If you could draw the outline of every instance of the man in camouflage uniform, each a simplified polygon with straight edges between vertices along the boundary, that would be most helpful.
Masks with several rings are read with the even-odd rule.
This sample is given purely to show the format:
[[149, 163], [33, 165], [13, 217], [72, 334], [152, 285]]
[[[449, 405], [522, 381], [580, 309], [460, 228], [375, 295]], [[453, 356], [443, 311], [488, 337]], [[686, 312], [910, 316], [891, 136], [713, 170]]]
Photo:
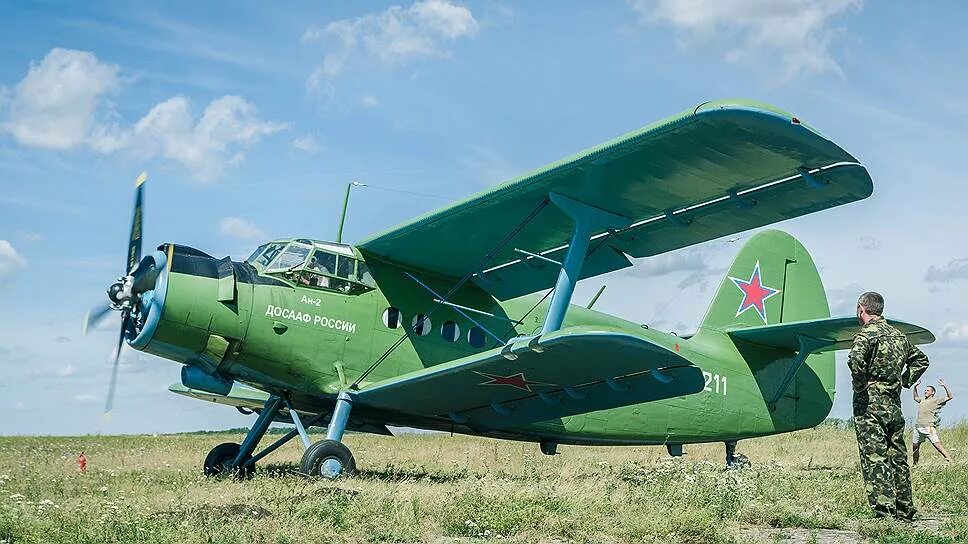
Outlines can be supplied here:
[[860, 296], [857, 307], [857, 316], [862, 328], [856, 336], [847, 360], [852, 374], [854, 419], [860, 455], [861, 466], [871, 508], [877, 516], [911, 520], [915, 515], [907, 456], [903, 435], [905, 423], [902, 415], [900, 396], [901, 387], [909, 388], [927, 369], [928, 359], [904, 334], [886, 322], [882, 316], [884, 301], [880, 293], [868, 292]]

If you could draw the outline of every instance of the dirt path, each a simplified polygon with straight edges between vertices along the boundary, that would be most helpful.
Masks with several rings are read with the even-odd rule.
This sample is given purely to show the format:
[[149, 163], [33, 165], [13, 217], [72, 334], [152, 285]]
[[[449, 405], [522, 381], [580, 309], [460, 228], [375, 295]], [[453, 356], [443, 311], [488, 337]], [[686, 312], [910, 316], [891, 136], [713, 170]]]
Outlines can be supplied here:
[[[780, 528], [757, 526], [742, 526], [737, 529], [736, 533], [740, 540], [758, 543], [807, 544], [863, 544], [869, 540], [855, 530], [814, 529], [798, 528]], [[943, 535], [942, 526], [945, 520], [933, 519], [926, 519], [915, 522], [912, 526], [915, 530], [937, 535]]]

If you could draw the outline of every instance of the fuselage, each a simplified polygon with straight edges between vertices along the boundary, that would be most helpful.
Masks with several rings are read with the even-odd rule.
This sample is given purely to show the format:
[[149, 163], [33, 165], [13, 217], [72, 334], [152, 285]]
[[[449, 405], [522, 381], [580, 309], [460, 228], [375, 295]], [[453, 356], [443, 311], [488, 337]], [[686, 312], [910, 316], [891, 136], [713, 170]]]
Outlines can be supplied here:
[[[510, 338], [540, 331], [548, 303], [539, 293], [500, 302], [470, 282], [446, 297], [450, 304], [436, 302], [453, 288], [456, 280], [369, 259], [350, 247], [301, 239], [265, 244], [247, 262], [225, 262], [184, 246], [162, 246], [168, 266], [153, 294], [158, 311], [148, 314], [131, 346], [194, 367], [222, 379], [238, 380], [263, 390], [290, 394], [299, 411], [324, 412], [331, 409], [336, 394], [351, 385], [378, 360], [359, 387], [499, 347]], [[766, 401], [792, 358], [775, 354], [762, 358], [771, 364], [752, 364], [723, 331], [702, 329], [692, 337], [682, 338], [573, 304], [565, 315], [564, 327], [586, 326], [640, 336], [676, 352], [702, 369], [707, 387], [699, 393], [497, 430], [465, 427], [449, 419], [356, 409], [349, 427], [371, 424], [414, 427], [526, 440], [552, 440], [562, 443], [595, 444], [670, 444], [733, 440], [813, 427], [827, 416], [834, 398], [833, 353], [811, 355], [788, 392], [772, 409]], [[277, 261], [296, 247], [291, 263]], [[648, 301], [648, 293], [630, 295]]]

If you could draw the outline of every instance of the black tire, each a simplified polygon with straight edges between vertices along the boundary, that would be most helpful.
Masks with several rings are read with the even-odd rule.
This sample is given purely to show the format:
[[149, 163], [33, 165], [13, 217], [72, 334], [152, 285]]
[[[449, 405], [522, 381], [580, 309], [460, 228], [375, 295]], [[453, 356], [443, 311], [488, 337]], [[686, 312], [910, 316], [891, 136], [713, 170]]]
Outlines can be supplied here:
[[[299, 471], [304, 475], [329, 479], [333, 479], [343, 476], [353, 476], [356, 472], [355, 460], [350, 450], [343, 444], [337, 441], [324, 439], [312, 445], [303, 455]], [[337, 475], [332, 474], [333, 462], [325, 463], [328, 461], [337, 461], [341, 469]]]
[[232, 463], [238, 455], [240, 449], [240, 445], [236, 443], [224, 443], [216, 446], [208, 453], [204, 462], [204, 474], [209, 477], [226, 476], [231, 475], [241, 479], [246, 478], [252, 475], [254, 469], [253, 465], [242, 467], [233, 467]]

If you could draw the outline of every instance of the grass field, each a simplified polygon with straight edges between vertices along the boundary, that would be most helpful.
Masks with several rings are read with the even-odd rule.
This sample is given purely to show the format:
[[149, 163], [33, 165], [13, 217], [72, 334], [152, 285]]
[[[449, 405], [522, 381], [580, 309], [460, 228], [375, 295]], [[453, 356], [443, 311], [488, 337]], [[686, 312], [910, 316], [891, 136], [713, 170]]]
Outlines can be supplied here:
[[[741, 442], [739, 449], [753, 461], [752, 469], [722, 470], [722, 445], [689, 446], [685, 458], [670, 460], [662, 447], [622, 448], [561, 447], [558, 457], [542, 456], [536, 445], [448, 435], [407, 435], [395, 438], [347, 434], [361, 471], [359, 476], [334, 482], [311, 480], [294, 474], [303, 446], [295, 439], [265, 460], [252, 481], [205, 480], [199, 467], [208, 450], [217, 443], [242, 439], [235, 433], [144, 436], [36, 437], [0, 438], [0, 543], [209, 542], [435, 542], [484, 540], [606, 542], [784, 542], [783, 534], [807, 534], [806, 542], [968, 542], [968, 464], [960, 457], [968, 452], [968, 424], [941, 433], [956, 462], [946, 465], [932, 448], [922, 449], [922, 465], [913, 472], [916, 502], [924, 515], [939, 520], [930, 527], [870, 519], [860, 478], [855, 441], [852, 430], [832, 425], [785, 435]], [[82, 449], [90, 460], [87, 472], [79, 475], [74, 461]], [[847, 540], [827, 540], [838, 534]]]

